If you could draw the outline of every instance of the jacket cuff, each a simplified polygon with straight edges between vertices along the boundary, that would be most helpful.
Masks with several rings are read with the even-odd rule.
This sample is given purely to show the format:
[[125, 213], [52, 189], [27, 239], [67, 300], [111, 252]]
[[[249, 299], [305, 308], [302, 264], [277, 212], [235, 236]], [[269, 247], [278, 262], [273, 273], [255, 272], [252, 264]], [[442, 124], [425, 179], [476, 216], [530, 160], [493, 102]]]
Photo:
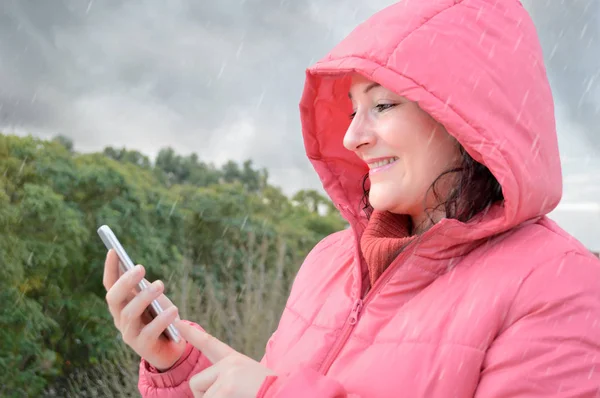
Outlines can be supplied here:
[[162, 388], [175, 387], [186, 381], [197, 363], [201, 354], [194, 346], [187, 342], [185, 351], [179, 360], [170, 368], [162, 373], [157, 370], [144, 359], [142, 359], [140, 366], [142, 374], [147, 381], [149, 385], [155, 388]]

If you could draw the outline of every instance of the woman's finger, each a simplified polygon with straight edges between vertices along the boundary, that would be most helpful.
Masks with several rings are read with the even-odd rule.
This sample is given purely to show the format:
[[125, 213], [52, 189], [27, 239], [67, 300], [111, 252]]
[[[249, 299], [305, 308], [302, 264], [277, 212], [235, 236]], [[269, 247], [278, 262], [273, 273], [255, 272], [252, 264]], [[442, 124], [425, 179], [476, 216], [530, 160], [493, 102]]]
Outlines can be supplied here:
[[156, 317], [152, 321], [142, 328], [139, 334], [139, 339], [141, 344], [145, 344], [149, 342], [157, 340], [167, 327], [175, 320], [178, 315], [178, 310], [176, 306], [172, 306], [162, 312]]
[[140, 282], [144, 275], [145, 271], [142, 265], [138, 265], [124, 274], [114, 284], [108, 291], [106, 295], [106, 299], [111, 313], [117, 322], [121, 312], [126, 303], [132, 289]]
[[[163, 294], [159, 295], [156, 299], [160, 305], [163, 310], [172, 307], [174, 304], [170, 300], [164, 293], [164, 288], [163, 290]], [[153, 318], [150, 312], [148, 310], [143, 313], [142, 320], [145, 325], [151, 322]], [[134, 289], [130, 295], [132, 297], [136, 296], [138, 292]], [[152, 284], [148, 280], [144, 278], [145, 283], [148, 285]], [[176, 319], [179, 319], [179, 312]], [[128, 301], [132, 299], [130, 298]]]
[[[168, 308], [174, 305], [171, 301], [165, 294], [161, 294], [157, 299], [157, 300], [163, 309], [164, 309]], [[144, 280], [149, 286], [150, 282], [149, 281], [144, 278]], [[163, 291], [164, 293], [164, 288]]]
[[218, 378], [221, 371], [222, 364], [218, 363], [209, 367], [195, 375], [191, 378], [189, 383], [191, 391], [195, 394], [194, 396], [196, 397], [198, 393], [206, 394], [209, 390], [216, 382]]
[[119, 261], [118, 257], [116, 253], [112, 248], [107, 253], [105, 261], [104, 271], [103, 278], [103, 284], [107, 292], [114, 284], [119, 278]]
[[[157, 300], [161, 306], [162, 309], [165, 310], [174, 306], [174, 305], [167, 296], [163, 292], [157, 299]], [[178, 311], [177, 314], [176, 320], [180, 320], [180, 315]]]
[[224, 393], [222, 387], [220, 380], [218, 380], [204, 393], [203, 394], [203, 398], [213, 398], [232, 397], [231, 393]]
[[[161, 294], [164, 288], [163, 283], [159, 280], [157, 280], [131, 299], [125, 306], [121, 312], [119, 320], [124, 333], [124, 339], [128, 340], [137, 335], [143, 326], [142, 317], [145, 310], [150, 306], [151, 302]], [[124, 332], [126, 328], [127, 333]], [[131, 335], [133, 332], [134, 336]]]
[[164, 294], [161, 294], [157, 299], [157, 300], [163, 309], [165, 309], [173, 306], [174, 305], [168, 297]]
[[240, 356], [240, 354], [230, 347], [213, 336], [186, 323], [182, 322], [177, 322], [176, 326], [177, 326], [182, 336], [191, 344], [201, 351], [211, 363], [217, 363], [229, 356]]

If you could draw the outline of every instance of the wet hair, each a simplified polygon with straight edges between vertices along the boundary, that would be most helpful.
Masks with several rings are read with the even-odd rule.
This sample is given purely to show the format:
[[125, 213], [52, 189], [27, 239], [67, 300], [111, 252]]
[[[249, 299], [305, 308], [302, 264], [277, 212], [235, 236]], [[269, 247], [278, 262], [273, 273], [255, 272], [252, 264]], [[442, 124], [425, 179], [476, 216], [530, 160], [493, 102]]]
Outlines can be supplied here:
[[[444, 210], [446, 218], [456, 219], [462, 222], [467, 222], [475, 215], [488, 209], [493, 204], [504, 199], [501, 186], [497, 180], [487, 167], [473, 159], [461, 145], [460, 152], [462, 159], [460, 166], [446, 171], [439, 175], [426, 192], [426, 197], [432, 192], [438, 205], [433, 208], [426, 209], [431, 222], [434, 222], [430, 212], [440, 209]], [[445, 198], [438, 192], [437, 185], [443, 178], [457, 173], [457, 183]], [[372, 215], [373, 209], [369, 202], [369, 192], [367, 188], [368, 174], [363, 177], [363, 187], [362, 208], [368, 219]]]

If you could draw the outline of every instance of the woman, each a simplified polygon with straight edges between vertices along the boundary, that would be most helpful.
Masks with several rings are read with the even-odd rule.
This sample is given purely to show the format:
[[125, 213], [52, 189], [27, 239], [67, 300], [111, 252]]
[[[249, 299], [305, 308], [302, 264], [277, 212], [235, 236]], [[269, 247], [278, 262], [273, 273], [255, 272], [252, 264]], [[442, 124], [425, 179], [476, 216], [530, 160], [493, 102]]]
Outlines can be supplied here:
[[308, 70], [300, 108], [306, 151], [332, 200], [352, 227], [323, 239], [308, 255], [294, 283], [286, 309], [260, 363], [241, 355], [188, 322], [176, 321], [187, 342], [176, 345], [156, 337], [177, 316], [174, 308], [146, 326], [140, 314], [153, 298], [161, 296], [162, 284], [129, 299], [127, 293], [143, 275], [143, 268], [117, 280], [117, 261], [112, 251], [106, 261], [107, 302], [126, 341], [142, 358], [139, 386], [144, 397], [202, 396], [207, 397], [591, 397], [600, 395], [600, 261], [544, 215], [556, 207], [562, 195], [561, 172], [551, 94], [534, 25], [518, 0], [405, 0], [383, 10], [358, 27], [324, 59]]

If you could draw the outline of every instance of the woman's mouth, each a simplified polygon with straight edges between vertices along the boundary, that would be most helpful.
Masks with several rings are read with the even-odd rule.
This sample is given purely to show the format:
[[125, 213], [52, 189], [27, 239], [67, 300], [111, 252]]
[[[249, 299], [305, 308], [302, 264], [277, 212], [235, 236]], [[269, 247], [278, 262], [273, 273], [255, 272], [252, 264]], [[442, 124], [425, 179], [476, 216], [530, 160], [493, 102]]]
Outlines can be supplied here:
[[391, 167], [399, 158], [397, 157], [388, 157], [390, 158], [385, 158], [378, 160], [377, 161], [368, 163], [368, 166], [370, 170], [370, 174], [371, 174], [383, 171]]

